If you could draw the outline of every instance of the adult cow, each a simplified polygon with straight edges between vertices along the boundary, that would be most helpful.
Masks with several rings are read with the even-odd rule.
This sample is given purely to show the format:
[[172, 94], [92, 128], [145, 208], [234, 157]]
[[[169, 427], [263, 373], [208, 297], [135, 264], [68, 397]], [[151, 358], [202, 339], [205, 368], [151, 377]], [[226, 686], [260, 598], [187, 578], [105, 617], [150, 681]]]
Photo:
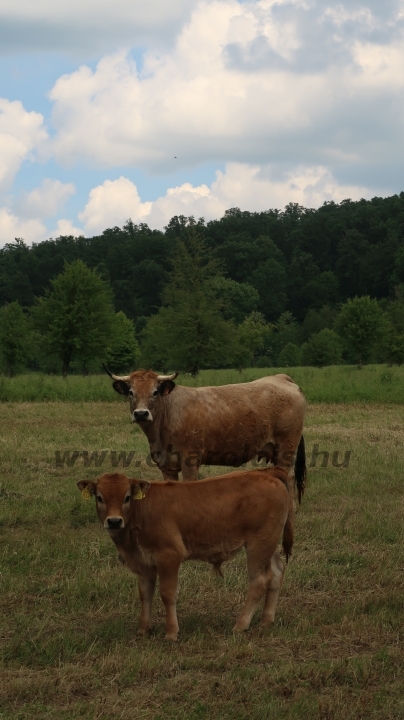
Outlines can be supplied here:
[[165, 480], [178, 480], [178, 473], [182, 470], [183, 480], [196, 480], [200, 464], [238, 467], [256, 456], [286, 469], [292, 474], [294, 469], [299, 502], [304, 491], [306, 472], [304, 440], [302, 435], [306, 403], [300, 388], [285, 374], [269, 376], [247, 383], [195, 388], [176, 385], [174, 381], [178, 373], [161, 375], [149, 370], [138, 370], [127, 376], [116, 376], [103, 366], [114, 382], [113, 387], [118, 393], [129, 397], [131, 419], [141, 427], [149, 442], [151, 457], [158, 466]]
[[273, 623], [285, 565], [276, 550], [280, 538], [287, 560], [291, 552], [293, 543], [293, 513], [291, 499], [285, 486], [287, 481], [286, 473], [280, 467], [246, 472], [235, 472], [195, 483], [151, 482], [129, 478], [122, 474], [105, 474], [95, 481], [79, 481], [78, 486], [85, 497], [95, 496], [98, 516], [117, 548], [120, 561], [138, 575], [139, 592], [142, 606], [139, 634], [145, 635], [151, 626], [151, 611], [157, 576], [159, 577], [160, 594], [166, 609], [166, 638], [175, 641], [179, 631], [176, 610], [179, 567], [186, 560], [202, 560], [210, 563], [219, 571], [222, 563], [231, 559], [243, 546], [246, 550], [249, 585], [246, 601], [234, 627], [235, 632], [247, 630], [260, 601], [264, 597], [262, 625]]

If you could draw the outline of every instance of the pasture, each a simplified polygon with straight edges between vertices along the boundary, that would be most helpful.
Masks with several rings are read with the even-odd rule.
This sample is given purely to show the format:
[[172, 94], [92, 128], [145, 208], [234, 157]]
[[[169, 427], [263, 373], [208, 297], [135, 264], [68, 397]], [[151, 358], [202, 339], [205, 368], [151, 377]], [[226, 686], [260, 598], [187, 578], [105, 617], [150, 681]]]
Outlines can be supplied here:
[[[321, 368], [306, 367], [290, 368], [250, 368], [240, 372], [234, 369], [212, 370], [202, 370], [196, 378], [180, 372], [176, 383], [191, 386], [223, 385], [230, 383], [248, 382], [264, 376], [284, 372], [292, 376], [296, 383], [303, 388], [308, 402], [315, 403], [367, 402], [404, 403], [404, 366], [368, 365], [360, 369], [356, 366], [341, 365]], [[85, 377], [71, 375], [67, 379], [38, 373], [30, 373], [12, 378], [0, 377], [0, 402], [51, 401], [97, 401], [110, 402], [119, 400], [104, 371], [102, 374]]]
[[[106, 719], [139, 720], [275, 720], [309, 718], [313, 720], [400, 719], [404, 718], [403, 643], [403, 530], [404, 418], [395, 391], [391, 393], [392, 404], [310, 404], [305, 433], [309, 470], [308, 486], [296, 519], [294, 552], [287, 568], [274, 627], [261, 632], [258, 613], [248, 634], [233, 638], [231, 628], [245, 596], [247, 580], [243, 553], [224, 567], [224, 579], [215, 577], [208, 565], [189, 563], [181, 568], [178, 613], [181, 632], [177, 645], [164, 642], [164, 609], [158, 596], [154, 605], [155, 629], [148, 638], [136, 638], [139, 606], [135, 576], [119, 565], [113, 543], [98, 523], [93, 502], [82, 500], [75, 483], [111, 470], [121, 451], [136, 451], [126, 473], [149, 479], [161, 476], [147, 461], [148, 444], [139, 429], [130, 424], [127, 409], [121, 402], [9, 402], [2, 405], [0, 513], [1, 602], [2, 608], [1, 639], [0, 717], [9, 720]], [[403, 370], [374, 369], [383, 392], [395, 382], [380, 379], [382, 372], [390, 372], [403, 383]], [[88, 451], [68, 467], [64, 452]], [[105, 451], [102, 467], [94, 467], [93, 451]], [[367, 367], [355, 375], [370, 379], [373, 371]]]

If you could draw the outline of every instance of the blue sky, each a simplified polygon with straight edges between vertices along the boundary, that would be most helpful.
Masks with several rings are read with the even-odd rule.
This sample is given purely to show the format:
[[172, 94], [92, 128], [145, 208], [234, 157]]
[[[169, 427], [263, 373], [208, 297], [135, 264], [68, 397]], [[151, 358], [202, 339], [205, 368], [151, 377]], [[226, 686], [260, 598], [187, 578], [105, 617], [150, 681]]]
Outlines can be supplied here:
[[22, 236], [29, 244], [62, 234], [91, 235], [132, 218], [134, 222], [146, 222], [152, 227], [163, 227], [175, 213], [210, 218], [220, 217], [227, 208], [236, 206], [250, 210], [264, 210], [294, 202], [316, 208], [326, 200], [390, 195], [403, 190], [404, 4], [401, 0], [336, 2], [324, 0], [264, 0], [245, 2], [234, 0], [123, 0], [73, 0], [64, 7], [49, 0], [3, 0], [0, 11], [0, 246]]

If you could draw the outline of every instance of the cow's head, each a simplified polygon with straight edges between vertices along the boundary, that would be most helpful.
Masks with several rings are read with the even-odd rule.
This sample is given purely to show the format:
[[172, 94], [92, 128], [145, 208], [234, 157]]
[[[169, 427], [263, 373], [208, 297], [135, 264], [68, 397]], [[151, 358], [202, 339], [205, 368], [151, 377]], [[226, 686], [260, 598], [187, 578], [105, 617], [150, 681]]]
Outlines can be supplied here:
[[129, 478], [122, 474], [116, 473], [110, 474], [106, 473], [99, 478], [94, 482], [85, 480], [77, 483], [79, 489], [85, 497], [91, 496], [95, 497], [98, 516], [105, 529], [114, 534], [118, 531], [122, 530], [128, 523], [131, 501], [144, 499], [145, 495], [150, 487], [150, 483], [146, 481]]
[[150, 370], [139, 370], [132, 373], [128, 376], [116, 376], [111, 373], [105, 368], [108, 373], [113, 380], [113, 388], [119, 393], [129, 397], [130, 403], [130, 413], [133, 421], [141, 424], [153, 422], [157, 409], [162, 398], [168, 395], [175, 387], [174, 379], [177, 377], [178, 373], [174, 373], [170, 375], [160, 375]]

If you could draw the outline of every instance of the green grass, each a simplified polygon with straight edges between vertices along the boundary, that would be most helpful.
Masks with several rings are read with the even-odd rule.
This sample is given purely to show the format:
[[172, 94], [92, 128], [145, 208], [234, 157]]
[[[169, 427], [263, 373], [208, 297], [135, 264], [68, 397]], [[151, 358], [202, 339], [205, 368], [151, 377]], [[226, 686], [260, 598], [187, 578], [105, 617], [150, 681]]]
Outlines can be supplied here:
[[[235, 370], [203, 370], [195, 379], [187, 374], [180, 374], [176, 383], [191, 386], [220, 385], [230, 383], [247, 382], [268, 375], [285, 372], [293, 377], [303, 390], [309, 402], [324, 403], [372, 402], [391, 403], [404, 403], [404, 367], [388, 367], [384, 365], [369, 365], [359, 369], [355, 366], [333, 366], [320, 369], [304, 367], [292, 368], [252, 368], [239, 372]], [[52, 401], [81, 402], [98, 401], [110, 402], [123, 400], [113, 391], [110, 380], [105, 374], [86, 377], [70, 376], [66, 379], [59, 377], [32, 373], [11, 378], [0, 377], [0, 402], [35, 402]]]
[[[294, 551], [286, 572], [275, 625], [262, 633], [255, 618], [250, 631], [241, 637], [233, 637], [231, 630], [244, 598], [247, 584], [244, 555], [224, 566], [225, 579], [215, 578], [207, 564], [189, 562], [181, 568], [178, 610], [181, 640], [175, 645], [164, 642], [164, 611], [158, 596], [154, 604], [155, 629], [148, 638], [136, 638], [139, 609], [135, 576], [118, 564], [114, 545], [98, 523], [93, 503], [82, 500], [75, 482], [111, 470], [110, 454], [101, 469], [85, 467], [82, 457], [71, 467], [56, 467], [55, 450], [136, 450], [141, 463], [128, 469], [129, 474], [153, 479], [159, 476], [146, 462], [147, 444], [139, 429], [131, 425], [124, 408], [118, 403], [52, 403], [5, 403], [2, 408], [0, 511], [1, 631], [0, 717], [9, 720], [107, 720], [111, 718], [157, 720], [285, 720], [400, 720], [404, 717], [403, 644], [404, 640], [402, 574], [404, 560], [403, 475], [404, 423], [402, 409], [396, 405], [336, 404], [309, 406], [305, 435], [310, 466], [314, 444], [331, 454], [326, 468], [319, 459], [309, 470], [309, 482], [297, 519]], [[333, 467], [330, 459], [335, 450], [352, 452], [348, 468]]]

